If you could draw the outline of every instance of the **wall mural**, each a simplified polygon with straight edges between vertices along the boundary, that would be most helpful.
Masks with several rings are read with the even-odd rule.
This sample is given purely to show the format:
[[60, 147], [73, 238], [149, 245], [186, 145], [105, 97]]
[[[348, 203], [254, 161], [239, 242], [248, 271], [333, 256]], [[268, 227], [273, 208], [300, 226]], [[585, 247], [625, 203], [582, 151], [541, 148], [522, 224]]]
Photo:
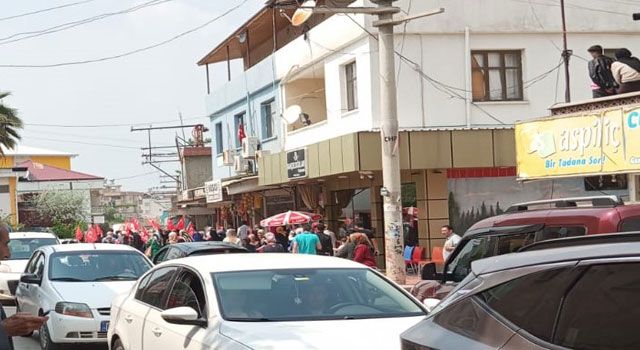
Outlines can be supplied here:
[[624, 198], [628, 196], [628, 190], [590, 191], [585, 191], [585, 180], [581, 178], [574, 178], [550, 180], [542, 180], [527, 182], [518, 182], [515, 177], [493, 177], [489, 178], [472, 178], [452, 179], [448, 180], [449, 198], [449, 212], [450, 222], [456, 233], [462, 234], [476, 222], [489, 217], [502, 214], [510, 206], [517, 203], [545, 199], [569, 197], [578, 197], [604, 195], [617, 195]]

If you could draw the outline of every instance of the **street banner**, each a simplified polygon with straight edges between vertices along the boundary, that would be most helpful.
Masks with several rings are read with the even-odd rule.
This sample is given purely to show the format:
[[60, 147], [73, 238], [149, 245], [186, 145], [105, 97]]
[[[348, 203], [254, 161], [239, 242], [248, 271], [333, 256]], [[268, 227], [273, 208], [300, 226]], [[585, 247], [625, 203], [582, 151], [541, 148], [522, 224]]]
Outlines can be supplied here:
[[523, 180], [622, 173], [640, 172], [640, 105], [629, 108], [620, 107], [579, 115], [557, 116], [518, 123], [515, 128], [517, 168], [518, 179]]

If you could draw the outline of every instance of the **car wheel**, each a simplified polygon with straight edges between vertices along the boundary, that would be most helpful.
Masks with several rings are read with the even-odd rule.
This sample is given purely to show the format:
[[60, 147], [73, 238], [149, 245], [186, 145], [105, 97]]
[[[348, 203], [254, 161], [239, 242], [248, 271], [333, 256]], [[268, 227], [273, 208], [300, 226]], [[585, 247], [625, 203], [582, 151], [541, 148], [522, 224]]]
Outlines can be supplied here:
[[51, 339], [47, 324], [46, 323], [41, 327], [40, 332], [40, 345], [42, 350], [58, 350], [62, 349], [60, 345], [61, 344], [54, 343]]
[[120, 339], [116, 339], [115, 341], [112, 349], [115, 350], [125, 350], [125, 349]]
[[[21, 312], [19, 304], [16, 299], [16, 313], [20, 313]], [[32, 336], [34, 332], [30, 332], [29, 334], [23, 335], [21, 336], [27, 338], [32, 337]]]

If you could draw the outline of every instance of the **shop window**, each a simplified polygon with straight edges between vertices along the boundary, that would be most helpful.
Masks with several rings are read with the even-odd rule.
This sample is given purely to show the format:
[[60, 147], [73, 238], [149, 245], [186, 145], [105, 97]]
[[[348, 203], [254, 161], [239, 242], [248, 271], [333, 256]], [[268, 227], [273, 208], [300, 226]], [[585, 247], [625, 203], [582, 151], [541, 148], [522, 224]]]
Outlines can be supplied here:
[[585, 191], [596, 191], [598, 192], [603, 191], [624, 190], [628, 190], [627, 177], [626, 173], [619, 175], [608, 175], [585, 177], [584, 179]]

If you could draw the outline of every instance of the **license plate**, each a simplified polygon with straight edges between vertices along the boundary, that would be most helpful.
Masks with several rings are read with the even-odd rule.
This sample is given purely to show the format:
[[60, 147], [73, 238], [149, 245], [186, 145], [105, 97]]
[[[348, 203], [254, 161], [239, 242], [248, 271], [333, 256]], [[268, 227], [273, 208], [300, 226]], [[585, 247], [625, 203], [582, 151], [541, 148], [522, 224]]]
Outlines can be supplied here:
[[100, 332], [107, 332], [108, 330], [110, 321], [102, 321], [100, 325]]

